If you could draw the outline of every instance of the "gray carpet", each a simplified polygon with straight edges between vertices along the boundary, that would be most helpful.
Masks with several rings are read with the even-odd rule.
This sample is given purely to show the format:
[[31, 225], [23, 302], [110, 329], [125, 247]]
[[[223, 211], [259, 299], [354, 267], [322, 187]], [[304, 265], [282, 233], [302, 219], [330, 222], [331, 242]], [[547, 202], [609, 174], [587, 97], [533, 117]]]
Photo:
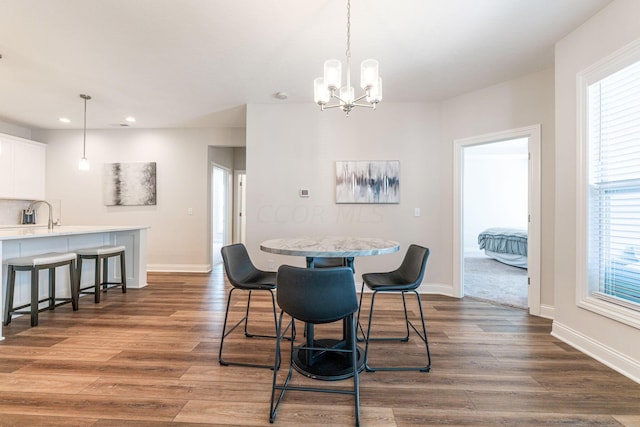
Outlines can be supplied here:
[[464, 295], [506, 305], [523, 308], [528, 308], [527, 297], [527, 270], [507, 265], [481, 254], [472, 256], [464, 256]]

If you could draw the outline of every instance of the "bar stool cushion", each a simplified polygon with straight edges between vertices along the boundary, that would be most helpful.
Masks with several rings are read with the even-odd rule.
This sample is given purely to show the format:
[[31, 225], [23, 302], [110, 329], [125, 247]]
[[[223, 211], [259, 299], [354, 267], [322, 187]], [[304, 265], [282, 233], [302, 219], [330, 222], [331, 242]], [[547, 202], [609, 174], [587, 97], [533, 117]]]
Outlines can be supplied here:
[[27, 256], [12, 258], [5, 261], [6, 264], [18, 267], [40, 266], [45, 265], [54, 264], [67, 261], [76, 260], [76, 253], [72, 252], [68, 253], [63, 253], [49, 252], [51, 253], [40, 254], [32, 256]]
[[123, 245], [114, 246], [110, 245], [104, 245], [106, 246], [95, 247], [91, 248], [79, 249], [75, 252], [80, 256], [101, 256], [115, 254], [125, 251], [125, 246]]

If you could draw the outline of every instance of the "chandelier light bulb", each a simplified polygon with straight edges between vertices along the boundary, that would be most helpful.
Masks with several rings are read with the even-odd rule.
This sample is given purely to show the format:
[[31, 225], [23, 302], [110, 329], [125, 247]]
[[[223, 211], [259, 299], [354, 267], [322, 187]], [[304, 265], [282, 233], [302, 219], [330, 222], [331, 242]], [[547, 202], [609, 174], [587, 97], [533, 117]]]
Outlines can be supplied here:
[[324, 82], [328, 90], [336, 90], [341, 87], [341, 62], [335, 59], [331, 59], [324, 62]]
[[349, 86], [349, 87], [345, 86], [340, 88], [339, 95], [340, 101], [340, 105], [345, 106], [343, 105], [348, 105], [353, 104], [354, 100], [354, 88]]
[[371, 103], [372, 104], [376, 104], [382, 100], [382, 79], [378, 77], [378, 83], [370, 88], [368, 94], [366, 98], [367, 102]]
[[373, 59], [367, 59], [361, 63], [361, 87], [363, 90], [367, 90], [374, 86], [378, 84], [378, 78], [379, 80], [378, 71], [379, 66], [377, 61]]
[[320, 77], [314, 80], [314, 101], [319, 105], [325, 105], [330, 101], [331, 97], [331, 93], [327, 88], [324, 82], [324, 78]]

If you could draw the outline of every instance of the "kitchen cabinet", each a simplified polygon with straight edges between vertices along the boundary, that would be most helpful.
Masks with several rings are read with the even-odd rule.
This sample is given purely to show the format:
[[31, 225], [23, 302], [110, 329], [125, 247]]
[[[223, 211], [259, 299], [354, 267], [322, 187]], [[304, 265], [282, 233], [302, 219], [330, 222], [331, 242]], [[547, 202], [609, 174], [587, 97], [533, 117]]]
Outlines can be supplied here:
[[8, 198], [32, 200], [45, 198], [45, 169], [46, 145], [41, 143], [0, 133], [0, 198]]

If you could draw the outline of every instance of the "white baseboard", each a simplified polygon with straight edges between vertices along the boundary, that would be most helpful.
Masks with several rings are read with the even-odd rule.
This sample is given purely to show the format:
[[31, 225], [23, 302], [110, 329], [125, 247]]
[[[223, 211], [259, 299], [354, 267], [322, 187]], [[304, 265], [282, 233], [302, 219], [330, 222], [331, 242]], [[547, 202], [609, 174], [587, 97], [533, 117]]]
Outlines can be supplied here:
[[604, 364], [614, 370], [634, 381], [640, 384], [640, 362], [628, 357], [614, 349], [594, 340], [587, 336], [571, 328], [554, 321], [553, 323], [551, 335], [559, 339]]
[[423, 282], [418, 289], [420, 294], [437, 294], [446, 296], [455, 297], [453, 292], [453, 288], [451, 285], [436, 283], [427, 283]]
[[164, 272], [187, 273], [207, 273], [211, 272], [212, 268], [212, 264], [147, 264], [147, 272]]
[[540, 312], [539, 316], [545, 318], [553, 320], [554, 319], [555, 311], [555, 307], [553, 306], [541, 304], [540, 307]]

